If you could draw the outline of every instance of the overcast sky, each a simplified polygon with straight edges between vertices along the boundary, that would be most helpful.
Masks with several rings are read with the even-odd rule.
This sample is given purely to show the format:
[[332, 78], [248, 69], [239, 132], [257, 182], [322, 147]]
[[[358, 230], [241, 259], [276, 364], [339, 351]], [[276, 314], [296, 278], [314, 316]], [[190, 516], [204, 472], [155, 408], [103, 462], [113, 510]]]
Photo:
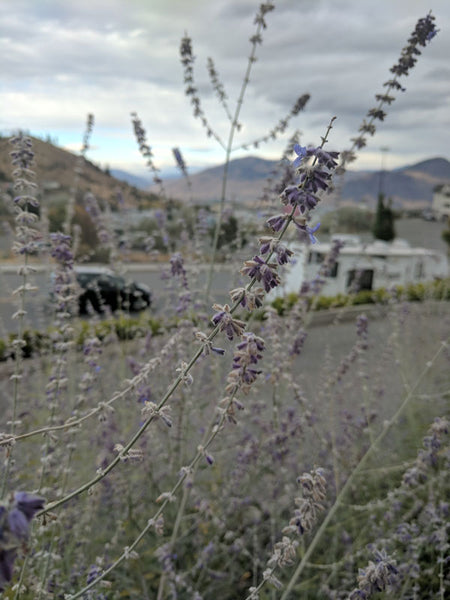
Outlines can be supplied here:
[[[183, 90], [183, 74], [179, 59], [180, 40], [186, 30], [193, 40], [197, 86], [201, 91], [205, 112], [221, 137], [227, 139], [229, 122], [222, 108], [218, 105], [208, 79], [205, 61], [212, 56], [233, 108], [237, 98], [250, 49], [249, 37], [255, 32], [254, 19], [260, 0], [0, 0], [0, 54], [2, 58], [2, 93], [0, 131], [5, 134], [22, 127], [34, 134], [55, 136], [61, 146], [77, 152], [80, 148], [87, 113], [96, 115], [89, 156], [93, 161], [140, 174], [146, 173], [131, 130], [130, 112], [137, 111], [147, 132], [156, 165], [165, 168], [172, 166], [171, 148], [178, 145], [190, 167], [207, 166], [223, 162], [223, 151], [214, 140], [207, 138], [199, 121], [195, 119]], [[392, 168], [436, 156], [449, 158], [450, 104], [450, 0], [314, 0], [275, 0], [276, 9], [266, 16], [267, 23], [241, 115], [242, 128], [237, 141], [243, 143], [261, 136], [289, 111], [299, 94], [312, 94], [305, 111], [292, 120], [286, 136], [249, 153], [265, 158], [278, 159], [290, 134], [300, 128], [302, 144], [318, 144], [331, 116], [338, 116], [328, 148], [338, 150], [347, 148], [367, 110], [375, 105], [374, 95], [380, 91], [417, 21], [432, 9], [440, 32], [423, 51], [418, 63], [404, 82], [407, 91], [399, 95], [369, 146], [361, 152], [355, 168], [379, 168], [381, 147], [387, 147], [386, 166]], [[234, 154], [235, 158], [246, 154], [241, 150]]]

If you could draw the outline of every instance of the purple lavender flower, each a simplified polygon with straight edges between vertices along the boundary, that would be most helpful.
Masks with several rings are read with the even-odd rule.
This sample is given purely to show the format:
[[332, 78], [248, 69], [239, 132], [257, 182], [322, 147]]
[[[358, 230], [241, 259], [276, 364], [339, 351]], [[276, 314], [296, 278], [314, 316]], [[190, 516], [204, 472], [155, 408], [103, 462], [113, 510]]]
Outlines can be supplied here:
[[173, 276], [178, 275], [184, 276], [186, 272], [184, 268], [184, 263], [183, 258], [180, 253], [176, 253], [170, 258], [171, 270]]
[[44, 499], [42, 498], [26, 492], [15, 492], [14, 497], [15, 507], [23, 513], [26, 518], [28, 522], [31, 522], [36, 513], [42, 509], [44, 505]]
[[13, 566], [17, 553], [17, 549], [28, 539], [29, 533], [29, 525], [36, 513], [44, 507], [44, 499], [26, 492], [15, 492], [13, 496], [7, 504], [0, 506], [0, 592], [4, 590], [5, 585], [11, 581], [13, 572]]
[[212, 308], [217, 311], [212, 318], [212, 322], [215, 326], [220, 325], [220, 330], [225, 332], [229, 340], [233, 339], [235, 335], [240, 337], [244, 331], [246, 326], [244, 322], [238, 319], [234, 319], [230, 311], [230, 306], [227, 304], [224, 305], [214, 304]]
[[272, 237], [264, 237], [259, 239], [260, 245], [260, 251], [262, 255], [270, 253], [275, 253], [278, 264], [281, 265], [288, 263], [293, 252], [289, 249], [277, 239]]
[[290, 354], [291, 356], [296, 355], [300, 355], [308, 334], [307, 333], [304, 329], [301, 329], [296, 335], [293, 342], [291, 347]]
[[73, 256], [70, 244], [71, 244], [71, 236], [64, 234], [60, 232], [52, 233], [51, 232], [50, 237], [52, 245], [51, 255], [64, 267], [70, 269], [73, 267]]
[[233, 364], [232, 369], [227, 378], [227, 384], [226, 389], [227, 393], [233, 396], [240, 388], [246, 395], [249, 391], [251, 386], [261, 372], [253, 367], [262, 357], [262, 353], [265, 348], [264, 340], [251, 332], [247, 332], [243, 334], [243, 340], [237, 346], [233, 359]]
[[297, 158], [291, 163], [294, 168], [298, 168], [307, 154], [307, 148], [305, 147], [300, 146], [300, 144], [295, 144], [293, 149], [296, 154], [297, 154]]
[[288, 217], [287, 215], [283, 214], [273, 216], [266, 221], [266, 225], [273, 230], [273, 231], [278, 232], [283, 228]]
[[314, 209], [320, 199], [309, 191], [304, 190], [301, 185], [292, 185], [286, 187], [280, 195], [281, 202], [285, 205], [289, 205], [293, 207], [298, 207], [301, 214], [304, 214], [308, 211]]
[[10, 582], [12, 578], [14, 562], [18, 552], [14, 549], [10, 549], [6, 550], [0, 549], [0, 592], [4, 591], [5, 588], [4, 585]]
[[280, 279], [278, 275], [275, 271], [276, 263], [266, 263], [260, 256], [256, 256], [251, 260], [245, 261], [244, 266], [241, 270], [241, 273], [248, 276], [253, 279], [254, 278], [258, 281], [262, 281], [266, 292], [268, 292], [279, 285]]
[[33, 165], [34, 157], [34, 153], [32, 150], [32, 142], [30, 137], [23, 134], [24, 133], [20, 131], [18, 135], [11, 138], [10, 143], [15, 146], [15, 150], [11, 151], [10, 155], [12, 158], [12, 163], [15, 168], [29, 172], [29, 171]]
[[368, 335], [368, 319], [366, 315], [362, 314], [357, 317], [356, 323], [357, 329], [357, 334], [362, 340], [366, 340]]
[[178, 166], [183, 173], [187, 172], [186, 171], [186, 165], [184, 161], [183, 157], [179, 149], [180, 148], [174, 147], [172, 150], [175, 159]]
[[237, 351], [233, 358], [233, 362], [237, 365], [242, 366], [242, 364], [249, 364], [251, 363], [256, 364], [262, 357], [262, 353], [265, 348], [264, 340], [251, 332], [248, 332], [243, 335], [243, 341], [237, 345]]
[[320, 222], [315, 227], [311, 228], [305, 224], [297, 222], [294, 218], [294, 223], [296, 227], [299, 234], [300, 241], [305, 242], [310, 242], [312, 245], [318, 241], [314, 234], [320, 227]]
[[264, 297], [264, 291], [261, 287], [254, 290], [248, 290], [242, 287], [233, 289], [229, 293], [231, 298], [233, 302], [239, 301], [240, 305], [244, 308], [246, 308], [251, 311], [262, 306]]
[[358, 588], [352, 591], [349, 596], [349, 600], [356, 600], [362, 598], [367, 599], [373, 594], [384, 590], [395, 581], [399, 572], [395, 565], [395, 561], [389, 558], [385, 551], [375, 551], [375, 562], [370, 561], [366, 568], [359, 570], [358, 581]]

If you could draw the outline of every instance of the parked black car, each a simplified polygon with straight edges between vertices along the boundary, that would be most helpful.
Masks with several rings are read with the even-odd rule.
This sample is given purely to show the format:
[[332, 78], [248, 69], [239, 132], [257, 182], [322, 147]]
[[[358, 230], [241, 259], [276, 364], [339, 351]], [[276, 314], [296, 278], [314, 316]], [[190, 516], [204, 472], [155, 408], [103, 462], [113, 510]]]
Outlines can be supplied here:
[[109, 269], [101, 267], [83, 266], [75, 266], [75, 272], [77, 281], [82, 290], [78, 300], [80, 314], [86, 314], [89, 312], [88, 305], [90, 304], [95, 311], [99, 313], [104, 312], [106, 307], [113, 312], [120, 308], [121, 309], [131, 312], [143, 310], [151, 306], [151, 294], [150, 290], [146, 285], [131, 281], [127, 281], [122, 277], [115, 274]]

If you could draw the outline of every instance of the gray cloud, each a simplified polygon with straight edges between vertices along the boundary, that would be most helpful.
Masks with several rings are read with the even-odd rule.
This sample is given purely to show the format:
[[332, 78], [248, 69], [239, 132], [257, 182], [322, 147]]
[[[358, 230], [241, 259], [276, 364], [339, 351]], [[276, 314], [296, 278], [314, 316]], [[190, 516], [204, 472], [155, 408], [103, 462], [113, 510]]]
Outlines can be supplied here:
[[[75, 2], [18, 0], [0, 4], [0, 51], [3, 57], [2, 81], [4, 98], [0, 129], [7, 130], [26, 126], [35, 131], [79, 131], [85, 112], [94, 111], [102, 132], [116, 132], [119, 138], [128, 134], [129, 111], [136, 110], [157, 138], [155, 145], [169, 161], [171, 147], [182, 142], [195, 149], [205, 146], [204, 133], [192, 117], [183, 90], [178, 51], [181, 36], [187, 30], [194, 40], [197, 82], [212, 122], [216, 122], [222, 135], [226, 135], [227, 122], [221, 107], [217, 107], [205, 68], [207, 56], [213, 57], [232, 104], [236, 100], [250, 47], [248, 39], [254, 32], [253, 20], [260, 0], [156, 0], [147, 3], [137, 0], [79, 0]], [[259, 49], [242, 115], [245, 125], [241, 141], [261, 135], [289, 110], [297, 97], [307, 91], [312, 96], [306, 110], [291, 125], [301, 129], [309, 143], [319, 139], [331, 115], [338, 116], [334, 133], [337, 147], [347, 144], [385, 81], [390, 78], [389, 68], [397, 59], [418, 18], [426, 15], [429, 9], [425, 0], [278, 0], [276, 10], [267, 15], [268, 28], [263, 32], [264, 42]], [[434, 12], [441, 32], [423, 52], [416, 67], [405, 81], [407, 93], [399, 94], [369, 151], [362, 152], [368, 156], [388, 141], [393, 153], [399, 156], [433, 153], [448, 156], [444, 124], [448, 123], [450, 38], [444, 33], [450, 29], [450, 7], [447, 0], [436, 0]], [[268, 156], [275, 157], [282, 145], [273, 143], [265, 149]]]

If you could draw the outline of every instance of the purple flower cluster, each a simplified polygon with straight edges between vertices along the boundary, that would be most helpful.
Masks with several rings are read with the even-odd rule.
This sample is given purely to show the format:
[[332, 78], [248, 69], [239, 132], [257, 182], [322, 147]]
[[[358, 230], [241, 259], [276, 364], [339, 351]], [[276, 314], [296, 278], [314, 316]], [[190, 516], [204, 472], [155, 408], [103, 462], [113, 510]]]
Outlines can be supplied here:
[[314, 244], [317, 242], [317, 238], [315, 236], [316, 231], [320, 228], [321, 223], [318, 223], [312, 228], [301, 222], [295, 219], [294, 220], [294, 224], [297, 230], [299, 240], [304, 243], [309, 243]]
[[287, 264], [290, 260], [290, 258], [294, 253], [289, 249], [277, 239], [272, 237], [264, 237], [259, 239], [260, 245], [260, 251], [262, 255], [270, 253], [271, 254], [275, 254], [276, 259], [279, 265]]
[[368, 327], [368, 317], [364, 314], [362, 314], [357, 317], [356, 323], [357, 331], [357, 335], [360, 340], [360, 345], [362, 349], [367, 349]]
[[291, 356], [296, 355], [300, 355], [304, 344], [307, 338], [308, 334], [302, 327], [296, 334], [289, 353]]
[[283, 204], [298, 208], [299, 212], [303, 215], [314, 209], [319, 200], [316, 192], [325, 191], [328, 189], [333, 172], [337, 165], [338, 152], [327, 152], [322, 147], [312, 148], [307, 148], [296, 144], [293, 148], [298, 157], [293, 161], [292, 166], [297, 169], [299, 177], [299, 181], [297, 185], [290, 185], [281, 193], [280, 198]]
[[17, 195], [14, 199], [14, 203], [23, 208], [28, 205], [36, 207], [40, 205], [35, 196], [37, 189], [37, 184], [33, 181], [35, 173], [32, 169], [34, 161], [34, 153], [32, 150], [32, 139], [21, 132], [18, 135], [10, 139], [10, 143], [14, 146], [14, 150], [10, 154], [14, 169], [13, 173], [14, 181], [13, 187], [14, 191]]
[[398, 62], [389, 70], [394, 74], [394, 78], [387, 81], [382, 86], [388, 88], [384, 94], [376, 94], [377, 106], [369, 110], [367, 114], [369, 121], [364, 120], [359, 128], [360, 135], [350, 140], [353, 142], [352, 148], [341, 153], [341, 163], [337, 171], [342, 175], [345, 171], [345, 164], [355, 160], [356, 156], [353, 150], [365, 147], [367, 143], [367, 138], [365, 134], [372, 136], [376, 133], [376, 127], [373, 122], [376, 120], [384, 121], [386, 114], [382, 108], [384, 104], [390, 105], [396, 98], [390, 94], [391, 90], [405, 91], [405, 88], [398, 82], [398, 77], [407, 76], [410, 70], [414, 67], [421, 52], [418, 47], [420, 46], [425, 47], [434, 37], [438, 33], [434, 23], [435, 17], [430, 13], [424, 18], [419, 19], [413, 32], [408, 40], [408, 44], [402, 49]]
[[175, 146], [172, 150], [176, 163], [183, 175], [186, 177], [188, 176], [187, 167], [180, 150], [176, 147]]
[[390, 559], [385, 551], [374, 551], [375, 561], [370, 561], [367, 567], [359, 570], [358, 581], [358, 588], [352, 591], [349, 596], [349, 600], [366, 600], [376, 593], [384, 591], [389, 586], [394, 583], [399, 572], [395, 565], [395, 560]]
[[181, 277], [182, 285], [185, 291], [179, 295], [179, 303], [177, 307], [177, 312], [180, 313], [185, 311], [189, 306], [192, 300], [187, 278], [187, 274], [186, 270], [184, 266], [184, 259], [180, 253], [176, 253], [171, 256], [170, 260], [171, 268], [171, 273], [173, 277]]
[[406, 76], [409, 74], [409, 70], [414, 67], [415, 63], [417, 62], [417, 58], [421, 53], [417, 46], [424, 47], [434, 38], [438, 31], [435, 26], [434, 22], [435, 18], [433, 15], [429, 14], [424, 18], [419, 19], [413, 32], [408, 40], [408, 45], [402, 49], [401, 55], [398, 62], [389, 70], [397, 76]]
[[60, 265], [66, 269], [73, 269], [74, 258], [71, 248], [71, 236], [60, 233], [62, 232], [50, 233], [51, 244], [52, 243], [51, 255]]
[[207, 120], [201, 105], [200, 99], [198, 95], [198, 90], [195, 86], [194, 77], [194, 69], [195, 57], [192, 48], [192, 40], [187, 34], [181, 39], [180, 52], [180, 58], [184, 71], [185, 94], [189, 97], [193, 110], [194, 117], [199, 118], [206, 131], [208, 137], [215, 137], [223, 147], [225, 147], [223, 143], [220, 139], [214, 132]]
[[241, 274], [250, 276], [249, 277], [263, 283], [265, 291], [268, 292], [279, 285], [280, 279], [275, 270], [277, 267], [276, 263], [267, 263], [261, 256], [254, 256], [252, 260], [245, 261], [244, 266], [241, 270]]
[[180, 253], [176, 253], [171, 256], [170, 260], [172, 276], [181, 276], [183, 283], [183, 287], [188, 288], [187, 279], [187, 274], [184, 265], [184, 259]]
[[[207, 67], [209, 76], [214, 90], [227, 115], [228, 119], [233, 123], [233, 118], [229, 109], [227, 101], [227, 95], [225, 91], [224, 87], [220, 79], [214, 63], [211, 57], [208, 57], [207, 62]], [[236, 128], [240, 129], [240, 124], [236, 123]]]
[[438, 459], [438, 454], [442, 446], [444, 436], [448, 435], [450, 428], [450, 423], [446, 417], [436, 418], [430, 427], [427, 435], [423, 440], [423, 448], [419, 452], [416, 460], [413, 466], [406, 471], [403, 477], [403, 484], [409, 487], [414, 487], [422, 483], [428, 479], [429, 469], [436, 466]]
[[229, 292], [231, 298], [233, 302], [239, 302], [240, 305], [250, 311], [251, 311], [262, 306], [264, 297], [264, 291], [262, 288], [258, 288], [249, 290], [243, 287], [239, 287], [234, 289]]
[[136, 112], [131, 113], [133, 128], [140, 152], [146, 160], [147, 167], [153, 174], [153, 182], [159, 186], [164, 197], [165, 194], [162, 180], [159, 175], [160, 170], [155, 165], [153, 159], [153, 153], [146, 139], [146, 132], [139, 117]]
[[356, 325], [358, 340], [348, 353], [342, 360], [336, 371], [336, 379], [339, 383], [345, 374], [349, 371], [351, 367], [356, 361], [363, 351], [367, 350], [368, 346], [368, 320], [366, 315], [362, 314], [356, 318]]
[[35, 175], [32, 169], [34, 156], [32, 149], [32, 142], [30, 138], [22, 133], [10, 139], [10, 143], [14, 146], [14, 150], [10, 154], [12, 158], [13, 174], [14, 205], [16, 214], [15, 218], [16, 226], [16, 238], [12, 247], [15, 254], [24, 255], [34, 254], [38, 249], [38, 243], [42, 238], [41, 232], [34, 226], [39, 217], [36, 214], [27, 210], [31, 207], [39, 207], [39, 202], [36, 196], [37, 190], [37, 186], [34, 180]]
[[323, 469], [318, 468], [310, 473], [303, 473], [297, 480], [301, 487], [302, 493], [300, 497], [295, 498], [295, 503], [297, 507], [294, 511], [294, 516], [290, 521], [288, 526], [283, 529], [283, 533], [288, 534], [294, 533], [298, 535], [302, 535], [306, 532], [311, 530], [318, 518], [318, 514], [324, 510], [323, 502], [326, 496], [326, 481], [324, 475]]
[[111, 234], [105, 222], [105, 219], [95, 196], [90, 191], [84, 195], [84, 202], [85, 208], [96, 228], [96, 232], [99, 240], [104, 246], [112, 242]]
[[283, 228], [285, 225], [288, 218], [288, 215], [283, 214], [279, 214], [272, 217], [271, 217], [266, 221], [266, 225], [275, 232], [280, 232]]
[[265, 345], [264, 340], [251, 332], [247, 332], [243, 334], [243, 340], [237, 346], [233, 359], [232, 371], [228, 375], [227, 380], [226, 393], [233, 397], [240, 389], [247, 395], [258, 374], [262, 372], [253, 367], [261, 360]]
[[74, 259], [71, 247], [71, 237], [60, 232], [50, 233], [51, 245], [51, 256], [57, 261], [57, 266], [53, 283], [53, 291], [56, 297], [56, 302], [58, 313], [68, 315], [73, 307], [77, 297], [77, 286], [73, 270]]
[[30, 523], [37, 512], [44, 508], [44, 499], [26, 492], [15, 492], [13, 498], [5, 505], [0, 505], [0, 592], [5, 590], [5, 585], [12, 580], [13, 566], [18, 550], [29, 537]]
[[211, 320], [214, 325], [219, 326], [221, 331], [224, 331], [229, 340], [233, 340], [234, 336], [241, 337], [244, 331], [246, 326], [244, 322], [238, 319], [233, 318], [229, 304], [222, 305], [214, 304], [213, 309], [217, 311], [213, 316]]

